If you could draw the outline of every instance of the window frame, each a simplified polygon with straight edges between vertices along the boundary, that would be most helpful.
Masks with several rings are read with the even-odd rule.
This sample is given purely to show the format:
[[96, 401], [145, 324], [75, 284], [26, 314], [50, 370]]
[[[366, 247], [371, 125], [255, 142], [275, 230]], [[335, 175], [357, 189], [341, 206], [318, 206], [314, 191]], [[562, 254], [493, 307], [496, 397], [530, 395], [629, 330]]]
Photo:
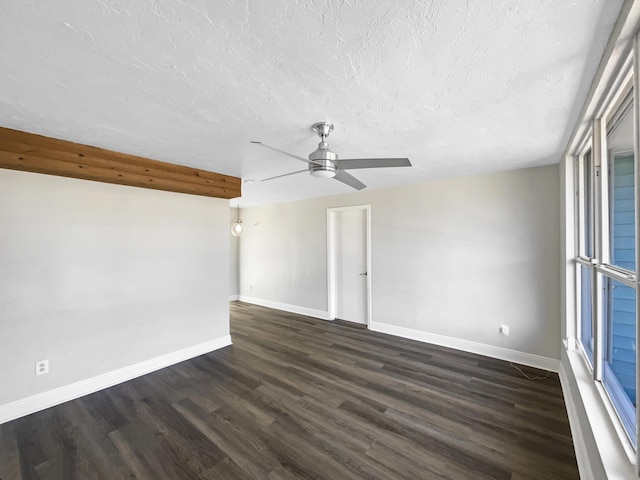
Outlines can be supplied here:
[[[638, 409], [635, 407], [635, 438], [631, 438], [624, 425], [629, 420], [627, 410], [619, 411], [612, 396], [624, 394], [621, 384], [617, 390], [608, 379], [616, 374], [606, 375], [605, 369], [610, 369], [603, 354], [605, 348], [604, 329], [606, 300], [602, 294], [607, 281], [618, 281], [634, 289], [636, 293], [636, 393], [639, 380], [638, 323], [638, 313], [640, 304], [637, 272], [639, 260], [640, 242], [638, 238], [638, 207], [640, 192], [638, 165], [639, 137], [638, 110], [639, 101], [637, 47], [627, 58], [610, 88], [599, 115], [595, 115], [588, 130], [579, 145], [574, 151], [575, 213], [575, 255], [573, 259], [575, 266], [575, 345], [594, 381], [625, 450], [632, 451], [638, 468], [638, 450], [640, 434], [638, 427], [640, 421]], [[613, 121], [631, 92], [633, 92], [632, 109], [635, 135], [633, 152], [634, 160], [635, 241], [636, 257], [635, 273], [613, 264], [611, 258], [612, 229], [610, 222], [611, 211], [610, 198], [612, 194], [609, 162], [614, 160], [607, 150], [608, 125]], [[582, 343], [582, 287], [581, 276], [588, 272], [591, 276], [591, 298], [593, 349], [593, 360]], [[592, 257], [587, 253], [585, 210], [590, 201], [592, 233]], [[586, 158], [589, 151], [591, 172], [588, 197], [585, 191]], [[622, 416], [628, 416], [624, 422]]]
[[594, 213], [595, 181], [593, 171], [589, 172], [589, 198], [587, 199], [581, 193], [586, 182], [585, 176], [587, 172], [585, 165], [585, 159], [589, 154], [589, 165], [593, 166], [594, 158], [592, 136], [591, 130], [589, 130], [589, 134], [584, 141], [579, 154], [576, 158], [576, 196], [577, 200], [576, 213], [578, 233], [576, 236], [577, 242], [577, 257], [590, 263], [595, 256], [597, 244], [594, 221], [591, 221], [591, 252], [593, 255], [588, 255], [586, 241], [586, 237], [583, 224], [586, 217], [587, 200], [589, 204], [589, 212]]

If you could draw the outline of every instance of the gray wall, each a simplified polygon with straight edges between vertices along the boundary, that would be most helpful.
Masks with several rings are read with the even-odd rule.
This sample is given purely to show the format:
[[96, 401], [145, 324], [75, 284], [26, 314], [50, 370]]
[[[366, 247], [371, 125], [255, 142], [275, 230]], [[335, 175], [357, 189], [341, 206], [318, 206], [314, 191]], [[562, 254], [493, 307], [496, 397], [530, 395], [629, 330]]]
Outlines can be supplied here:
[[[560, 355], [559, 236], [559, 188], [558, 165], [502, 173], [453, 179], [275, 205], [243, 209], [242, 217], [247, 229], [240, 244], [240, 295], [322, 311], [327, 311], [327, 258], [326, 208], [364, 204], [372, 205], [372, 321], [557, 359]], [[510, 324], [511, 337], [499, 336], [500, 324]]]
[[[0, 405], [63, 386], [224, 336], [229, 334], [228, 300], [229, 292], [229, 201], [6, 170], [0, 170], [0, 358], [1, 372]], [[50, 374], [38, 377], [34, 375], [35, 360], [50, 359]]]

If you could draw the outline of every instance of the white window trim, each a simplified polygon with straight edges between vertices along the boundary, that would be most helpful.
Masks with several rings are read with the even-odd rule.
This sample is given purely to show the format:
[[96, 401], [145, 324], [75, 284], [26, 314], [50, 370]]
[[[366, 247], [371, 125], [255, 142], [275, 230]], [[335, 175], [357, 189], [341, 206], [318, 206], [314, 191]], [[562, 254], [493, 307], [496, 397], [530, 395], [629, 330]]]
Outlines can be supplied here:
[[[589, 425], [596, 444], [598, 448], [598, 452], [608, 479], [629, 479], [634, 478], [636, 461], [636, 452], [627, 437], [622, 424], [618, 418], [602, 385], [593, 381], [592, 372], [581, 350], [569, 348], [566, 353], [578, 386], [582, 403], [588, 414]], [[584, 463], [589, 459], [579, 459], [579, 465], [582, 478], [595, 479], [596, 477], [585, 475], [591, 468]], [[578, 457], [588, 455], [580, 445], [583, 439], [574, 439]], [[572, 399], [569, 388], [564, 390], [569, 402], [574, 402], [578, 399]], [[575, 418], [572, 423], [572, 432], [581, 430], [574, 425], [578, 422]], [[562, 366], [560, 373], [561, 379], [567, 375]], [[568, 413], [571, 420], [573, 407], [568, 406]], [[563, 383], [567, 383], [566, 379]]]

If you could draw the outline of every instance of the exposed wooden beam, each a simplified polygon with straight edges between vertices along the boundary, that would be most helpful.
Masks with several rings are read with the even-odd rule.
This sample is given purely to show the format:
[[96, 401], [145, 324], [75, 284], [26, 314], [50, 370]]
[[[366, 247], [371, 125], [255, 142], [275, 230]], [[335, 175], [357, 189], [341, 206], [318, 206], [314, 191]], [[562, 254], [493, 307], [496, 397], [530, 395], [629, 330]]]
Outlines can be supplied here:
[[0, 127], [0, 168], [33, 172], [110, 183], [229, 199], [241, 196], [241, 179], [212, 172], [150, 159], [15, 130]]

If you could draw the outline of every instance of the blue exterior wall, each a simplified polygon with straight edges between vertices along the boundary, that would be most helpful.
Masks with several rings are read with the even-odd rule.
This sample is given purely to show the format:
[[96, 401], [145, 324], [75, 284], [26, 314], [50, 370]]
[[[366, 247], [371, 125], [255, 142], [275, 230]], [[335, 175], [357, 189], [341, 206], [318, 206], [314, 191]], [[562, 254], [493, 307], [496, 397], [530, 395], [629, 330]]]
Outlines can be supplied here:
[[[613, 175], [612, 217], [611, 222], [612, 231], [611, 246], [612, 264], [635, 272], [635, 234], [634, 165], [633, 156], [615, 157]], [[612, 300], [611, 308], [613, 317], [611, 337], [611, 367], [623, 388], [634, 404], [636, 396], [635, 383], [635, 290], [613, 281]]]

